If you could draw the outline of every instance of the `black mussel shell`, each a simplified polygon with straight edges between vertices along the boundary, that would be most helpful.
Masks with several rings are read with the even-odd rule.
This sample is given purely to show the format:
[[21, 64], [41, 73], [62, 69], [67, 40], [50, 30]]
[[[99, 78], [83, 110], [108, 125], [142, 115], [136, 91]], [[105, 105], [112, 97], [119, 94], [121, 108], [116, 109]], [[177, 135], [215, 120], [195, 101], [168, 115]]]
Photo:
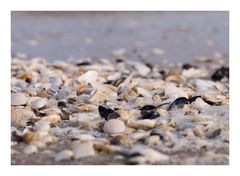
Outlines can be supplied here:
[[159, 136], [161, 140], [163, 140], [165, 135], [164, 131], [160, 129], [153, 129], [150, 134], [150, 136], [157, 135]]
[[106, 120], [115, 119], [121, 116], [120, 115], [120, 114], [112, 109], [102, 105], [99, 105], [98, 110], [101, 117], [102, 117]]
[[213, 75], [211, 77], [213, 81], [219, 81], [224, 77], [225, 77], [229, 78], [229, 67], [222, 67], [218, 69], [213, 73]]
[[188, 69], [196, 67], [194, 66], [193, 65], [189, 63], [186, 63], [182, 65], [182, 69], [188, 70]]
[[214, 132], [207, 136], [207, 137], [211, 139], [216, 137], [220, 135], [221, 133], [221, 129], [216, 129], [218, 130], [212, 131]]
[[186, 104], [189, 104], [189, 100], [185, 97], [182, 97], [178, 98], [170, 105], [169, 110], [171, 110], [175, 108], [184, 108], [182, 107]]
[[143, 110], [145, 111], [141, 111], [141, 119], [154, 119], [160, 116], [160, 114], [154, 110]]
[[195, 96], [188, 99], [188, 100], [190, 104], [196, 100], [197, 98], [201, 98], [201, 96]]
[[66, 107], [67, 106], [65, 102], [63, 101], [59, 101], [58, 104], [59, 107]]
[[125, 81], [126, 77], [122, 77], [122, 78], [117, 79], [113, 81], [112, 80], [112, 85], [116, 87], [118, 87], [121, 83]]
[[139, 109], [144, 111], [145, 110], [151, 110], [156, 109], [156, 106], [150, 105], [146, 105], [142, 107]]

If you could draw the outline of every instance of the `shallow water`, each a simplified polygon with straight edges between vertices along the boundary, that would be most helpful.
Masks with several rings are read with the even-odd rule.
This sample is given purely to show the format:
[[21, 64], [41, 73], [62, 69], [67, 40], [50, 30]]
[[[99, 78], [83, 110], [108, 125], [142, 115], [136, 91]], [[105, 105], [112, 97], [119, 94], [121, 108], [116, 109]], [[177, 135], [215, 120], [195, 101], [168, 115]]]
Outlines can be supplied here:
[[[215, 52], [220, 52], [224, 57], [228, 58], [229, 52], [229, 17], [228, 12], [43, 12], [12, 12], [12, 28], [11, 26], [12, 56], [19, 52], [27, 54], [30, 57], [40, 56], [45, 58], [49, 61], [66, 59], [70, 57], [76, 58], [89, 57], [95, 59], [103, 57], [112, 57], [112, 51], [121, 48], [125, 48], [126, 52], [125, 57], [129, 59], [145, 59], [151, 62], [157, 63], [164, 59], [180, 62], [191, 62], [194, 57], [199, 56], [209, 56]], [[160, 48], [166, 52], [161, 55], [153, 54], [152, 48]]]

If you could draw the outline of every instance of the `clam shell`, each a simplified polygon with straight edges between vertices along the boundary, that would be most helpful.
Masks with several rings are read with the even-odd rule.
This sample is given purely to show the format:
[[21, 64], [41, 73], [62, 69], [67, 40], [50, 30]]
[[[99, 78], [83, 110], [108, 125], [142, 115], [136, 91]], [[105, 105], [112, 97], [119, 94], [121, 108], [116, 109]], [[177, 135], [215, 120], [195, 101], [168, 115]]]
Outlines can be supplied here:
[[34, 100], [31, 102], [31, 105], [32, 109], [38, 109], [43, 107], [46, 106], [47, 102], [45, 99], [41, 98], [38, 98]]
[[176, 87], [172, 85], [168, 85], [170, 86], [166, 86], [165, 91], [164, 93], [166, 94], [164, 95], [170, 98], [175, 98], [184, 97], [188, 98], [188, 96], [186, 92], [181, 88]]
[[28, 98], [22, 93], [15, 93], [11, 94], [11, 105], [16, 105], [14, 106], [21, 105], [25, 105], [27, 102]]
[[14, 109], [16, 110], [12, 110], [11, 113], [11, 120], [12, 126], [17, 126], [24, 127], [29, 120], [36, 117], [34, 113], [32, 111], [25, 109]]
[[125, 125], [123, 121], [116, 119], [112, 119], [104, 123], [103, 131], [106, 133], [111, 134], [116, 134], [124, 132], [125, 128]]
[[61, 121], [61, 119], [59, 115], [57, 114], [51, 114], [53, 115], [49, 115], [41, 118], [40, 121], [46, 121], [52, 123], [56, 123], [60, 121]]

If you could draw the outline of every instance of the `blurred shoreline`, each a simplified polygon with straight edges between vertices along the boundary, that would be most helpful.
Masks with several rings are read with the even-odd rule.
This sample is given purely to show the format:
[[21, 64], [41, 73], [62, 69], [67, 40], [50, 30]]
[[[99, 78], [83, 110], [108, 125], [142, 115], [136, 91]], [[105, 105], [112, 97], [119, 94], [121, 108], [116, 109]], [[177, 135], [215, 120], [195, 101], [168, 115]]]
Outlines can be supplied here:
[[13, 11], [11, 15], [12, 21], [11, 42], [12, 40], [12, 55], [19, 53], [25, 53], [29, 58], [39, 56], [51, 61], [58, 60], [65, 60], [69, 58], [85, 58], [89, 57], [93, 59], [106, 58], [113, 58], [113, 51], [124, 50], [122, 57], [135, 60], [146, 60], [149, 62], [158, 63], [163, 60], [168, 60], [172, 62], [192, 62], [195, 56], [210, 56], [217, 52], [221, 54], [227, 61], [229, 56], [229, 15], [227, 11], [217, 12], [201, 12], [184, 12], [153, 11], [149, 12], [145, 11], [120, 12], [107, 11], [95, 12], [83, 11], [79, 12], [67, 11], [62, 12], [58, 11], [53, 12], [49, 11], [44, 12], [38, 11], [29, 11], [27, 12]]

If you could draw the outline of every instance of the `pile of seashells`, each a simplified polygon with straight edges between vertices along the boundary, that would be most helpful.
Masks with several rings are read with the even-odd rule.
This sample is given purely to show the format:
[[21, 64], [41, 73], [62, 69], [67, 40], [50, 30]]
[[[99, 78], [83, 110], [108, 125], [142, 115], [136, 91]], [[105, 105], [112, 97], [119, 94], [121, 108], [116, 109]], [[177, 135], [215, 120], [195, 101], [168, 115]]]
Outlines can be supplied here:
[[190, 64], [152, 64], [136, 61], [119, 59], [113, 60], [103, 59], [95, 61], [87, 60], [57, 61], [50, 63], [41, 58], [35, 58], [26, 60], [13, 57], [11, 69], [11, 128], [12, 164], [21, 164], [20, 161], [13, 161], [18, 156], [29, 158], [38, 158], [38, 155], [44, 155], [46, 160], [50, 160], [54, 164], [68, 163], [82, 161], [90, 158], [94, 159], [104, 153], [106, 157], [110, 155], [114, 155], [114, 161], [119, 160], [119, 164], [228, 164], [229, 142], [229, 69], [220, 65], [216, 65], [214, 70], [207, 68], [206, 64], [201, 64], [197, 67]]

